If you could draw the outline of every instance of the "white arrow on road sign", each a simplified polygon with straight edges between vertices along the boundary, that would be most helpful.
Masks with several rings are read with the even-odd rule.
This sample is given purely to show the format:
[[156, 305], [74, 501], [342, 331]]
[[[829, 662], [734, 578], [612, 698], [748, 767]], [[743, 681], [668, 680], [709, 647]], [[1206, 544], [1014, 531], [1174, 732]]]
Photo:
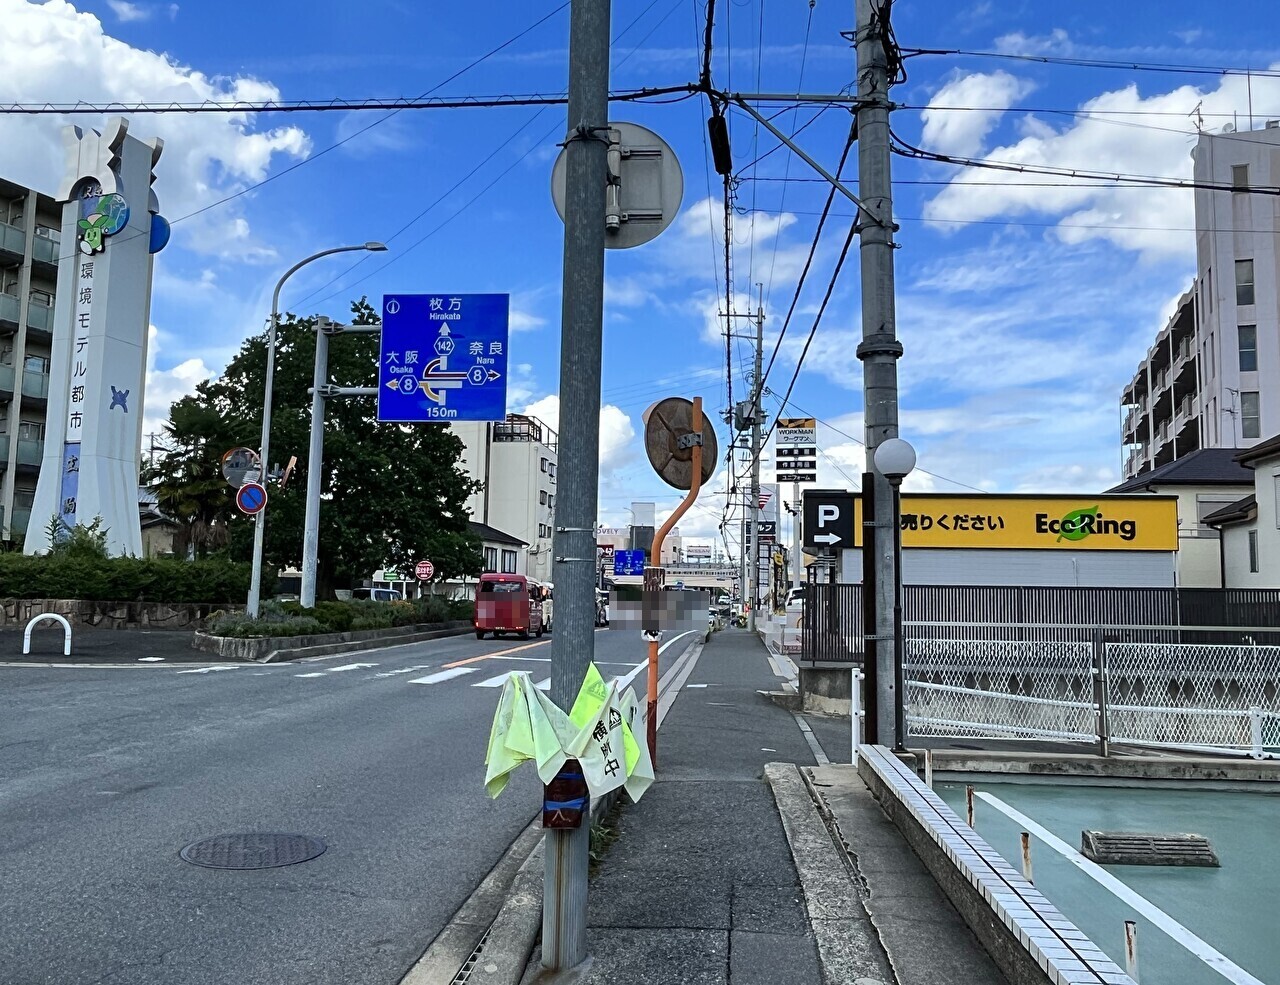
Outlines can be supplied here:
[[830, 545], [840, 542], [842, 538], [838, 534], [832, 533], [816, 535], [812, 538], [814, 542]]

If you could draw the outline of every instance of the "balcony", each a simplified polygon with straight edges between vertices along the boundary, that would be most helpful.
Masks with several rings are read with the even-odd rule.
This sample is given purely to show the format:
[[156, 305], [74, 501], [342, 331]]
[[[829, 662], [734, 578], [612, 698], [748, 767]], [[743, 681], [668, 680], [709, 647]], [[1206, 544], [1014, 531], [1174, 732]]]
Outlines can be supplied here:
[[16, 330], [19, 322], [20, 308], [20, 299], [12, 295], [0, 293], [0, 322], [9, 327], [10, 331]]
[[0, 222], [0, 253], [9, 254], [17, 258], [19, 263], [25, 255], [25, 230], [17, 226], [4, 222]]
[[36, 334], [33, 336], [47, 342], [51, 341], [54, 318], [54, 308], [31, 299], [28, 306], [27, 324], [30, 331]]
[[49, 387], [49, 374], [31, 370], [24, 370], [22, 381], [22, 393], [24, 400], [39, 404], [47, 402]]
[[45, 442], [41, 439], [28, 439], [18, 438], [16, 464], [20, 470], [39, 469], [42, 463]]
[[1198, 400], [1193, 394], [1181, 399], [1176, 408], [1174, 422], [1176, 428], [1180, 430], [1190, 418], [1195, 417], [1198, 413]]
[[35, 235], [33, 239], [33, 250], [32, 257], [34, 262], [56, 267], [59, 259], [60, 245], [60, 234], [56, 231], [44, 226], [37, 226]]
[[10, 531], [10, 539], [24, 538], [30, 524], [31, 508], [23, 508], [15, 506], [12, 515]]
[[1155, 375], [1153, 381], [1153, 391], [1158, 392], [1168, 387], [1169, 381], [1169, 369], [1165, 368]]
[[1130, 451], [1125, 466], [1125, 476], [1133, 476], [1138, 474], [1146, 458], [1146, 449], [1141, 446]]

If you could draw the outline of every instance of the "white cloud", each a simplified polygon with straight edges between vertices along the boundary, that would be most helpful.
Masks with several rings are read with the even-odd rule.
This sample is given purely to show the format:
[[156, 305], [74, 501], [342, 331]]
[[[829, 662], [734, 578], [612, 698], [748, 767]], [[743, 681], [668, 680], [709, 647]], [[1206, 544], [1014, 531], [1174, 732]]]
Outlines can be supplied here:
[[[633, 460], [635, 453], [632, 443], [636, 435], [635, 429], [628, 415], [618, 407], [605, 403], [600, 409], [600, 476], [604, 479]], [[559, 418], [559, 397], [554, 393], [526, 406], [522, 413], [536, 417], [554, 430], [560, 433]]]
[[142, 7], [138, 4], [129, 2], [125, 0], [107, 0], [107, 4], [121, 22], [143, 21], [150, 18], [154, 11]]
[[[275, 86], [257, 79], [210, 77], [163, 54], [135, 48], [107, 35], [99, 19], [63, 0], [38, 4], [20, 0], [0, 0], [0, 63], [7, 69], [0, 76], [0, 100], [22, 102], [110, 101], [124, 103], [147, 101], [259, 100], [281, 96]], [[156, 190], [163, 213], [173, 221], [267, 177], [276, 159], [302, 159], [310, 153], [311, 140], [299, 127], [287, 126], [256, 132], [253, 114], [154, 115], [133, 121], [132, 132], [143, 138], [158, 134], [167, 144], [157, 168]], [[54, 191], [65, 166], [60, 131], [69, 119], [55, 116], [0, 117], [0, 174], [48, 192]], [[235, 203], [175, 226], [174, 239], [186, 248], [214, 255], [255, 259], [273, 255], [271, 248], [259, 242]], [[77, 117], [79, 125], [101, 125], [99, 118]], [[143, 13], [152, 8], [131, 5]]]
[[[1109, 173], [1189, 179], [1193, 173], [1190, 152], [1196, 140], [1194, 121], [1197, 105], [1206, 129], [1217, 129], [1249, 100], [1245, 77], [1222, 77], [1213, 89], [1186, 85], [1144, 97], [1135, 84], [1101, 94], [1080, 104], [1080, 115], [1059, 130], [1033, 117], [1022, 118], [1020, 140], [984, 152], [985, 159], [1015, 165], [1089, 170]], [[1067, 244], [1103, 239], [1152, 259], [1193, 257], [1194, 202], [1190, 190], [1145, 187], [976, 168], [947, 172], [955, 177], [926, 207], [926, 218], [953, 228], [952, 224], [1031, 214], [1057, 217], [1056, 235]], [[1256, 118], [1280, 116], [1280, 78], [1259, 77], [1252, 79], [1252, 101]], [[1066, 39], [1055, 37], [1046, 42], [1061, 46]], [[1037, 46], [1024, 38], [1030, 51]]]
[[547, 323], [547, 319], [529, 312], [513, 308], [509, 313], [509, 327], [512, 332], [529, 331], [544, 327]]
[[143, 428], [144, 435], [163, 433], [164, 425], [168, 420], [171, 405], [177, 400], [194, 392], [198, 384], [214, 377], [218, 374], [206, 365], [202, 358], [190, 358], [164, 370], [156, 369], [156, 361], [163, 336], [154, 325], [150, 325], [148, 335], [147, 365]]
[[[924, 126], [921, 139], [924, 147], [948, 155], [972, 156], [981, 152], [986, 138], [1004, 113], [1015, 101], [1031, 92], [1034, 86], [1030, 81], [1018, 78], [1004, 71], [990, 73], [974, 73], [955, 77], [934, 94], [927, 109], [921, 113]], [[933, 107], [973, 107], [969, 110], [943, 109]]]

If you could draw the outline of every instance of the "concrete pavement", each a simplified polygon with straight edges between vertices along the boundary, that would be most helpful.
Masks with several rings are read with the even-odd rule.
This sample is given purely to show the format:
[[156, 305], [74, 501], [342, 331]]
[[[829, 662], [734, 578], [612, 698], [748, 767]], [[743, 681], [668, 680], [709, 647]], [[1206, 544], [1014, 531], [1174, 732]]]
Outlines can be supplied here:
[[[454, 638], [300, 664], [154, 668], [136, 674], [102, 666], [67, 669], [0, 666], [0, 864], [6, 886], [0, 902], [0, 979], [7, 985], [63, 985], [67, 982], [142, 985], [396, 983], [532, 818], [542, 793], [531, 772], [520, 774], [497, 802], [483, 795], [483, 752], [502, 676], [512, 670], [530, 670], [536, 682], [550, 676], [548, 642]], [[283, 868], [233, 871], [194, 867], [177, 857], [182, 846], [213, 835], [246, 831], [296, 832], [324, 839], [329, 850], [315, 860]], [[601, 632], [596, 636], [596, 658], [605, 674], [624, 674], [644, 658], [644, 646], [632, 634]], [[665, 668], [685, 649], [681, 642], [662, 656]]]

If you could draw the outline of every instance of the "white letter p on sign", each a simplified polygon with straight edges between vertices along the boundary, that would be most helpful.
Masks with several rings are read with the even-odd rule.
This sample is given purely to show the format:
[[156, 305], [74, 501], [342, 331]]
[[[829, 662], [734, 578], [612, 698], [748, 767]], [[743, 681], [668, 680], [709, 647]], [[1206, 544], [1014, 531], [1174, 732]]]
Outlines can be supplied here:
[[818, 507], [818, 527], [821, 528], [829, 521], [834, 522], [839, 518], [839, 509], [837, 506], [828, 504], [820, 504]]

